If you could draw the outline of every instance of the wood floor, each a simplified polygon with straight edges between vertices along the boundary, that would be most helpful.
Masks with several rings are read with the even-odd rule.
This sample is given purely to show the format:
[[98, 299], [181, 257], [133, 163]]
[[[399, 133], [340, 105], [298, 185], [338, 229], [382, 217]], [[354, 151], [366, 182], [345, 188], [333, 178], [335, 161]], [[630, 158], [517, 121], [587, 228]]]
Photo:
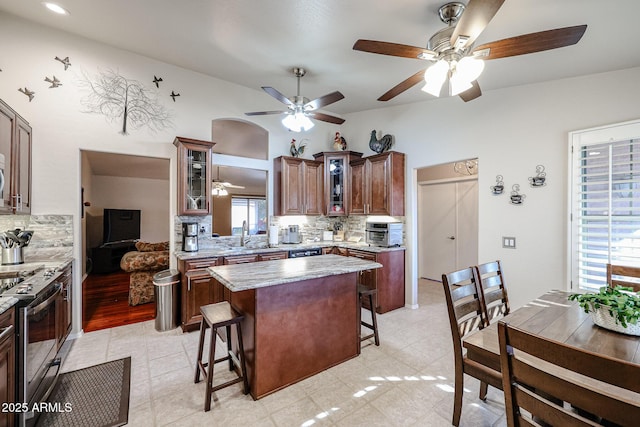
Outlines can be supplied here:
[[135, 323], [155, 319], [155, 303], [143, 304], [131, 307], [128, 303], [129, 276], [127, 272], [120, 271], [115, 273], [105, 274], [94, 274], [87, 276], [83, 283], [83, 330], [87, 332]]

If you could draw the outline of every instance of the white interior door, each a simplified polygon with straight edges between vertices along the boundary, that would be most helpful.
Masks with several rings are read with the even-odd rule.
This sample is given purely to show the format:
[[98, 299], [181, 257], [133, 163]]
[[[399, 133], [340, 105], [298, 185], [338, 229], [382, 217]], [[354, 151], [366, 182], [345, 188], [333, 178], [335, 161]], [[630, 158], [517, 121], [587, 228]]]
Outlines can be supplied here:
[[462, 268], [477, 264], [478, 230], [478, 199], [477, 180], [459, 181], [421, 185], [419, 195], [419, 257], [420, 261], [419, 270], [420, 277], [436, 280], [441, 280], [442, 274]]

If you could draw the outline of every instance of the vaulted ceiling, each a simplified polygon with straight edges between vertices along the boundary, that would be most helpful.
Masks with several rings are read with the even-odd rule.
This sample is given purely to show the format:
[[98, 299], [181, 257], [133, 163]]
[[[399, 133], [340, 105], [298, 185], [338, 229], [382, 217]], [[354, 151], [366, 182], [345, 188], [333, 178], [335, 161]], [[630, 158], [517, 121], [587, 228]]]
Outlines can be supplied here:
[[[291, 67], [301, 66], [309, 70], [302, 81], [302, 94], [311, 99], [339, 89], [345, 95], [344, 99], [326, 108], [329, 112], [340, 114], [406, 103], [437, 99], [421, 91], [419, 84], [386, 103], [377, 101], [378, 97], [401, 81], [429, 65], [418, 60], [371, 54], [352, 50], [353, 43], [359, 38], [386, 41], [424, 47], [429, 37], [444, 26], [436, 13], [445, 0], [259, 0], [112, 0], [106, 1], [60, 0], [60, 4], [71, 13], [67, 16], [54, 16], [41, 5], [39, 0], [0, 0], [0, 10], [29, 20], [258, 90], [263, 86], [271, 86], [288, 96], [295, 94], [296, 82], [291, 73]], [[637, 45], [637, 18], [640, 14], [640, 3], [636, 0], [618, 0], [607, 2], [600, 0], [507, 0], [477, 40], [476, 45], [513, 36], [560, 27], [587, 24], [588, 28], [582, 40], [574, 46], [516, 57], [488, 61], [479, 81], [484, 93], [499, 88], [640, 66], [640, 49]], [[278, 109], [283, 105], [263, 92], [262, 97], [256, 96], [254, 110]]]

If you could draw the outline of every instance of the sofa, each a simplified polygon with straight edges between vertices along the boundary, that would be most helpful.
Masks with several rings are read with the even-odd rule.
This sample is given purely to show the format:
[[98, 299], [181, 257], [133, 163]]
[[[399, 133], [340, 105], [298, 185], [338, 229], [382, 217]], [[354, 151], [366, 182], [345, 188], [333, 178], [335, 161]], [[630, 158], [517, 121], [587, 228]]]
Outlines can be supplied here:
[[154, 301], [154, 292], [153, 277], [156, 273], [169, 267], [169, 241], [156, 243], [140, 242], [135, 243], [136, 251], [127, 252], [122, 258], [120, 264], [121, 269], [130, 273], [129, 296], [129, 305], [134, 306], [142, 304], [149, 303]]

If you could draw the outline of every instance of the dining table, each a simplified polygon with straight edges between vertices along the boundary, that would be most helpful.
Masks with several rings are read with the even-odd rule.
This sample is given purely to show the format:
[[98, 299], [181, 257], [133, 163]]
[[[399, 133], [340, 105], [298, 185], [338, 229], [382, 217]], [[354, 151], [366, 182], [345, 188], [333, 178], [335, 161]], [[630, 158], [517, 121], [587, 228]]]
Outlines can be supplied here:
[[[502, 318], [511, 325], [540, 336], [599, 354], [640, 365], [640, 336], [634, 336], [608, 330], [594, 324], [591, 318], [576, 301], [569, 301], [570, 292], [556, 290], [552, 290], [531, 301]], [[466, 350], [467, 358], [473, 360], [500, 372], [500, 352], [498, 340], [497, 321], [464, 339], [463, 346]]]

